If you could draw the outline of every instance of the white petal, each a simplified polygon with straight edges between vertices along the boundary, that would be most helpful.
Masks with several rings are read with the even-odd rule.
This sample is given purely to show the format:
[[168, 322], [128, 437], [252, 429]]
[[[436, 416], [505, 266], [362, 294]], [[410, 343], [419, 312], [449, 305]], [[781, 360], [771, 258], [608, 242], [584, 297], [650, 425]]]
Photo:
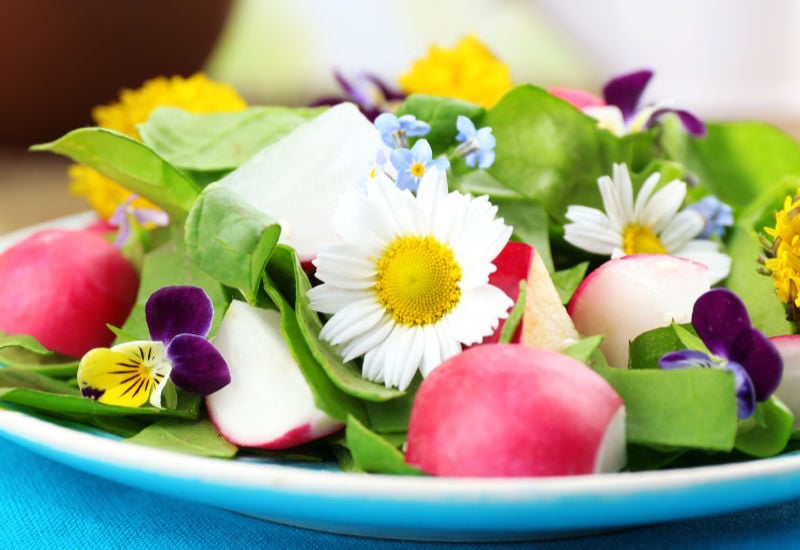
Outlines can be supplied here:
[[323, 284], [309, 290], [306, 295], [309, 300], [309, 304], [312, 309], [321, 313], [332, 314], [345, 307], [349, 304], [353, 302], [359, 301], [374, 295], [371, 291], [339, 289], [327, 284]]
[[349, 361], [367, 353], [374, 348], [378, 347], [383, 343], [394, 326], [395, 322], [387, 313], [371, 330], [363, 333], [355, 337], [342, 348], [341, 352], [345, 361]]
[[568, 224], [564, 228], [565, 232], [564, 239], [575, 247], [597, 254], [610, 255], [615, 248], [619, 248], [623, 245], [621, 234], [605, 227], [593, 227], [588, 225]]
[[706, 265], [709, 269], [709, 274], [710, 284], [713, 285], [727, 277], [730, 272], [731, 258], [727, 255], [718, 251], [718, 245], [711, 241], [698, 239], [690, 242], [684, 247], [673, 255], [690, 259]]
[[667, 251], [671, 253], [684, 247], [702, 231], [705, 223], [701, 214], [694, 210], [683, 210], [674, 217], [664, 229], [659, 237], [662, 244]]
[[492, 285], [485, 285], [463, 292], [458, 304], [446, 317], [451, 336], [463, 344], [468, 345], [478, 343], [485, 337], [491, 335], [498, 325], [501, 318], [505, 318], [509, 309], [513, 306], [513, 301], [500, 289]]
[[686, 192], [686, 184], [679, 180], [674, 180], [655, 193], [647, 204], [643, 208], [640, 216], [636, 221], [642, 225], [649, 226], [656, 234], [660, 233], [675, 216], [680, 208], [685, 198]]
[[636, 198], [634, 209], [634, 220], [642, 220], [642, 213], [649, 201], [651, 195], [660, 180], [660, 173], [655, 173], [649, 176], [642, 186]]
[[442, 362], [442, 351], [437, 331], [433, 325], [424, 325], [422, 329], [424, 337], [424, 349], [420, 369], [422, 376], [426, 378], [432, 370]]
[[385, 312], [382, 306], [373, 299], [369, 299], [358, 302], [352, 303], [337, 312], [324, 326], [320, 334], [323, 338], [336, 345], [349, 341], [358, 336], [374, 329], [384, 316]]

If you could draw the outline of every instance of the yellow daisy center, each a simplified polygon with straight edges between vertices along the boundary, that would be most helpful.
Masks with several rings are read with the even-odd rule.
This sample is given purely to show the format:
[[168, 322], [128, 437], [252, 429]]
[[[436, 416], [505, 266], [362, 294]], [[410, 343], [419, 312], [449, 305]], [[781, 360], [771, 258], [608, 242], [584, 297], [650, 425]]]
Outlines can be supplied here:
[[651, 253], [666, 254], [667, 252], [657, 235], [648, 227], [635, 224], [632, 224], [625, 227], [622, 234], [623, 246], [623, 251], [626, 255], [644, 253]]
[[459, 285], [462, 275], [462, 271], [451, 248], [432, 237], [404, 236], [396, 239], [383, 253], [377, 263], [378, 270], [376, 288], [379, 301], [396, 322], [406, 325], [419, 325], [435, 323], [452, 310], [460, 300], [461, 292]]
[[415, 177], [419, 177], [423, 176], [425, 172], [425, 165], [419, 162], [416, 162], [411, 165], [410, 170], [411, 175]]

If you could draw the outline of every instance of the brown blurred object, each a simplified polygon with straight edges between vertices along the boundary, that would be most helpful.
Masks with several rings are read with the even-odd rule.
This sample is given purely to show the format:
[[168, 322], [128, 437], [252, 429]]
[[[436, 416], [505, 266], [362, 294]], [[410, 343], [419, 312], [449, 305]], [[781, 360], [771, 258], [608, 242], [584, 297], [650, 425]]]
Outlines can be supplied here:
[[122, 88], [137, 88], [147, 79], [161, 75], [189, 75], [201, 69], [221, 33], [233, 0], [147, 0], [125, 1], [101, 0], [0, 0], [0, 144], [23, 146], [49, 141], [76, 127], [91, 124], [90, 111], [93, 106], [114, 101]]

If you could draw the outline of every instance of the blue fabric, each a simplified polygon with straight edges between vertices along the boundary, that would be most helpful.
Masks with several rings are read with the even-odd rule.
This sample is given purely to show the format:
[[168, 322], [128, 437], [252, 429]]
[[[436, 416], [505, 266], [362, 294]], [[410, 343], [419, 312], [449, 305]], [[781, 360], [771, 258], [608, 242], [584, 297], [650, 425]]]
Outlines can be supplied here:
[[[341, 536], [284, 526], [222, 510], [130, 488], [70, 469], [0, 439], [0, 462], [3, 472], [0, 476], [0, 549], [37, 548], [64, 549], [93, 547], [148, 550], [201, 548], [384, 549], [441, 548], [441, 543], [420, 543]], [[794, 547], [800, 539], [800, 500], [786, 504], [721, 516], [567, 539], [511, 543], [483, 544], [456, 543], [445, 546], [451, 550], [496, 548], [503, 549], [538, 548], [553, 549], [634, 547], [683, 548], [690, 547], [751, 548]]]

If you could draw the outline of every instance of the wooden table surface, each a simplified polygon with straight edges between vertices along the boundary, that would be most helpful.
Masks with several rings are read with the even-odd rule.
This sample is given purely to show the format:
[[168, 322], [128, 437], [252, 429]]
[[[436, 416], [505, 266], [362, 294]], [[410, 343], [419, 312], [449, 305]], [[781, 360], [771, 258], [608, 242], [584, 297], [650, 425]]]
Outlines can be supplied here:
[[[70, 194], [67, 169], [71, 161], [51, 153], [33, 152], [0, 146], [0, 234], [63, 216], [88, 210], [85, 201]], [[791, 134], [800, 139], [800, 122], [780, 125]]]

